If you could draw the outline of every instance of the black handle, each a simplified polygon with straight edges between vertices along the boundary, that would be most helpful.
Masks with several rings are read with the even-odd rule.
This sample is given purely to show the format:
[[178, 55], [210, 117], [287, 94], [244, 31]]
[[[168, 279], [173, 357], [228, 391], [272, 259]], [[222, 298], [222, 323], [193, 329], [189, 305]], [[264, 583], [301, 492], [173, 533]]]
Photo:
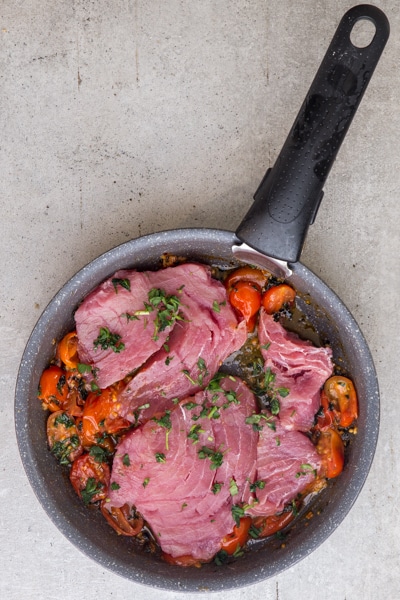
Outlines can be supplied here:
[[[389, 36], [389, 23], [383, 12], [374, 6], [360, 5], [349, 10], [342, 19], [285, 143], [272, 169], [268, 170], [255, 194], [253, 204], [236, 232], [238, 238], [257, 250], [269, 256], [289, 262], [295, 262], [299, 259], [308, 228], [313, 222], [323, 195], [323, 186]], [[361, 48], [354, 46], [350, 38], [355, 23], [362, 19], [371, 20], [375, 27], [375, 34], [369, 45]]]

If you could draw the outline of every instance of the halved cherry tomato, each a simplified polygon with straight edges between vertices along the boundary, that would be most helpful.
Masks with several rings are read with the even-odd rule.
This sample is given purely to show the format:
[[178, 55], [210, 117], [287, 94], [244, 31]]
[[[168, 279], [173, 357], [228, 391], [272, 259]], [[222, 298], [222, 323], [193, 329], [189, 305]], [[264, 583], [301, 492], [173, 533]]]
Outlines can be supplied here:
[[239, 527], [235, 525], [232, 533], [224, 537], [222, 541], [221, 550], [225, 551], [227, 554], [232, 555], [237, 551], [239, 547], [243, 547], [247, 541], [249, 536], [248, 533], [252, 523], [251, 517], [242, 517], [240, 521]]
[[137, 535], [142, 530], [144, 523], [142, 517], [138, 516], [126, 503], [120, 508], [109, 506], [109, 502], [103, 501], [101, 504], [101, 512], [109, 524], [116, 530], [118, 534], [132, 537]]
[[78, 345], [78, 338], [75, 330], [65, 335], [59, 343], [57, 349], [57, 354], [60, 359], [67, 369], [76, 369], [78, 364], [79, 360], [77, 349]]
[[262, 289], [266, 282], [268, 278], [269, 274], [259, 269], [250, 267], [251, 266], [244, 266], [246, 267], [241, 267], [231, 272], [227, 277], [224, 282], [224, 284], [227, 290], [228, 294], [231, 290], [238, 282], [243, 281], [256, 284]]
[[296, 294], [295, 290], [287, 284], [280, 284], [270, 288], [263, 294], [262, 299], [262, 305], [268, 314], [272, 315], [280, 310], [285, 306], [292, 306], [295, 300]]
[[48, 409], [53, 412], [57, 411], [63, 408], [64, 403], [67, 401], [68, 395], [68, 387], [67, 383], [66, 372], [57, 366], [51, 366], [44, 370], [41, 376], [39, 384], [38, 396], [39, 400], [43, 403], [43, 407]]
[[228, 297], [230, 304], [242, 314], [245, 319], [249, 331], [253, 331], [255, 324], [255, 319], [261, 305], [261, 289], [257, 284], [244, 281], [239, 281], [232, 287]]
[[322, 475], [329, 479], [337, 477], [342, 472], [344, 465], [344, 445], [340, 434], [334, 429], [322, 430], [316, 446], [317, 451], [321, 457], [322, 461]]
[[293, 520], [295, 515], [293, 511], [290, 510], [282, 512], [281, 514], [274, 515], [267, 517], [258, 517], [253, 520], [253, 526], [261, 531], [258, 535], [259, 538], [267, 537], [276, 533], [282, 529], [287, 525]]
[[70, 481], [75, 491], [78, 495], [87, 505], [98, 501], [103, 500], [107, 497], [110, 480], [110, 471], [109, 467], [106, 463], [97, 461], [94, 457], [87, 453], [80, 455], [73, 463], [70, 473]]
[[119, 416], [118, 411], [120, 405], [117, 399], [118, 386], [112, 386], [103, 390], [99, 396], [97, 393], [90, 393], [85, 404], [82, 417], [82, 433], [84, 446], [88, 446], [99, 443], [98, 438], [104, 433], [112, 435], [130, 427], [131, 423], [127, 420]]
[[174, 557], [167, 553], [163, 552], [162, 557], [168, 564], [175, 565], [183, 567], [190, 567], [194, 566], [200, 568], [202, 563], [197, 559], [190, 555], [185, 555], [177, 557]]
[[324, 387], [324, 391], [329, 401], [337, 412], [339, 413], [339, 425], [344, 428], [349, 427], [358, 416], [358, 403], [356, 391], [353, 382], [346, 377], [338, 376], [333, 376], [326, 381]]
[[321, 409], [318, 414], [316, 426], [320, 430], [328, 428], [338, 426], [340, 419], [340, 413], [336, 410], [334, 406], [329, 400], [329, 399], [323, 388], [320, 395]]
[[61, 464], [70, 464], [84, 451], [79, 437], [77, 428], [74, 419], [69, 416], [65, 411], [60, 410], [51, 413], [47, 421], [47, 435], [49, 447], [52, 452]]

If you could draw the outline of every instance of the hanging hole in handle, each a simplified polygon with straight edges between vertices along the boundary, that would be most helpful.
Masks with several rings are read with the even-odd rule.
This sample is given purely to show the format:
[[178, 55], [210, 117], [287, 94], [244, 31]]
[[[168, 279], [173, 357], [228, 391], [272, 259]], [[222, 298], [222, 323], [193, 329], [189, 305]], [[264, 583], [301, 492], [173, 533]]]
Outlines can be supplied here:
[[374, 23], [370, 19], [364, 18], [360, 18], [354, 25], [351, 31], [350, 36], [351, 43], [357, 48], [365, 48], [369, 46], [372, 42], [375, 36], [376, 32], [376, 27]]

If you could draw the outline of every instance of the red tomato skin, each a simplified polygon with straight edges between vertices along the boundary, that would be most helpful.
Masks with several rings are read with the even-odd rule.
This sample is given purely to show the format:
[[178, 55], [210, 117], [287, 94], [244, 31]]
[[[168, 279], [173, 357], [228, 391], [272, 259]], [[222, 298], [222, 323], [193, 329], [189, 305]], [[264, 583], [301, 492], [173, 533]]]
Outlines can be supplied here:
[[250, 331], [254, 329], [255, 322], [254, 318], [261, 306], [261, 289], [257, 284], [243, 281], [238, 281], [232, 288], [229, 294], [229, 303], [243, 316]]
[[[51, 413], [47, 420], [47, 437], [50, 450], [52, 450], [57, 443], [64, 444], [65, 450], [65, 455], [68, 459], [69, 462], [73, 462], [76, 458], [82, 454], [83, 449], [78, 432], [75, 421], [68, 415], [70, 422], [66, 427], [60, 418], [64, 415], [67, 416], [66, 412], [59, 410]], [[80, 442], [74, 445], [70, 441], [74, 439]]]
[[353, 383], [349, 378], [341, 376], [332, 376], [324, 383], [324, 392], [333, 406], [338, 413], [339, 417], [338, 423], [340, 427], [346, 428], [351, 426], [358, 416], [358, 400], [356, 391]]
[[101, 487], [97, 493], [92, 496], [90, 503], [94, 503], [107, 497], [110, 480], [110, 471], [109, 466], [105, 463], [98, 463], [90, 454], [86, 453], [80, 456], [73, 462], [70, 474], [70, 480], [73, 487], [78, 496], [82, 499], [82, 491], [86, 488], [89, 479], [94, 479]]
[[255, 527], [258, 529], [261, 529], [259, 536], [261, 538], [267, 537], [276, 533], [285, 527], [293, 520], [295, 515], [293, 511], [286, 511], [278, 515], [274, 515], [267, 517], [259, 517], [255, 518], [253, 522]]
[[337, 477], [343, 471], [344, 465], [344, 445], [340, 435], [334, 428], [329, 428], [321, 432], [316, 447], [317, 452], [320, 454], [322, 461], [322, 474], [329, 479]]
[[268, 289], [262, 296], [262, 306], [269, 315], [275, 314], [285, 306], [291, 306], [295, 303], [296, 292], [292, 287], [286, 284], [279, 284]]
[[265, 273], [261, 269], [253, 268], [249, 266], [245, 266], [237, 269], [229, 274], [224, 283], [228, 293], [231, 291], [232, 287], [234, 287], [237, 283], [242, 281], [255, 284], [261, 289], [263, 288], [267, 281], [269, 274]]
[[233, 555], [239, 547], [243, 547], [246, 543], [249, 537], [248, 533], [252, 523], [251, 517], [242, 517], [240, 521], [239, 527], [235, 525], [232, 533], [227, 535], [223, 538], [221, 546], [221, 550], [225, 551], [228, 555]]
[[57, 355], [58, 357], [64, 365], [66, 369], [73, 370], [77, 368], [79, 360], [78, 353], [77, 354], [78, 340], [75, 330], [65, 335], [59, 343], [57, 349]]
[[93, 393], [89, 394], [83, 410], [82, 421], [82, 436], [85, 447], [98, 443], [98, 436], [104, 433], [111, 434], [115, 434], [131, 426], [131, 423], [118, 415], [117, 387], [111, 387], [102, 390], [101, 394]]
[[46, 408], [53, 412], [60, 410], [68, 398], [68, 388], [66, 374], [64, 370], [57, 366], [53, 365], [44, 370], [41, 376], [39, 384], [39, 390], [38, 397]]

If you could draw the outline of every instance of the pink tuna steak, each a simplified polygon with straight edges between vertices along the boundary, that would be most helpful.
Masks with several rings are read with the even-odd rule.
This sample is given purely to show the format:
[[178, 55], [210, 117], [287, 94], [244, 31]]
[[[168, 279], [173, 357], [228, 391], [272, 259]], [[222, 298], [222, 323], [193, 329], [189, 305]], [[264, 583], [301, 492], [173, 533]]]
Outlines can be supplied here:
[[[169, 377], [167, 368], [173, 360], [169, 344], [169, 337], [179, 325], [178, 333], [173, 335], [179, 347], [182, 343], [192, 347], [193, 361], [189, 358], [182, 362], [177, 354], [175, 364], [179, 363], [180, 379], [188, 384], [189, 380], [181, 373], [185, 369], [195, 377], [199, 376], [197, 363], [202, 351], [206, 356], [212, 354], [214, 361], [208, 367], [211, 377], [222, 360], [244, 343], [246, 336], [245, 323], [239, 323], [233, 310], [228, 306], [225, 289], [221, 283], [211, 278], [210, 268], [202, 265], [188, 263], [154, 272], [120, 271], [102, 284], [86, 298], [76, 312], [75, 318], [79, 344], [78, 350], [81, 362], [90, 364], [94, 370], [99, 387], [104, 388], [136, 371], [153, 356], [153, 362], [145, 369], [151, 374], [153, 390], [156, 385], [151, 367], [153, 363], [159, 382]], [[125, 394], [128, 413], [143, 403], [142, 399], [130, 408], [129, 390]], [[146, 382], [137, 385], [146, 388]], [[202, 329], [203, 336], [198, 335]], [[163, 366], [164, 372], [159, 370]]]
[[253, 516], [270, 516], [282, 511], [286, 504], [290, 502], [306, 489], [315, 479], [320, 471], [321, 461], [312, 443], [305, 434], [298, 431], [289, 431], [284, 429], [277, 420], [268, 419], [267, 421], [260, 420], [265, 423], [260, 431], [257, 449], [257, 464], [256, 483], [253, 488], [256, 496], [253, 507], [248, 509], [247, 513]]
[[150, 525], [163, 551], [175, 557], [190, 555], [199, 560], [208, 561], [220, 550], [222, 538], [233, 530], [232, 505], [249, 501], [249, 480], [254, 474], [258, 434], [245, 420], [256, 410], [256, 402], [253, 394], [240, 379], [216, 377], [207, 389], [183, 400], [170, 412], [165, 413], [132, 431], [119, 445], [114, 460], [111, 481], [110, 506], [134, 505]]
[[[192, 395], [207, 385], [225, 359], [244, 344], [247, 335], [245, 321], [238, 322], [235, 313], [227, 302], [225, 288], [218, 282], [209, 277], [209, 273], [202, 268], [196, 268], [194, 277], [193, 265], [182, 265], [178, 283], [184, 281], [181, 296], [183, 320], [178, 322], [161, 348], [153, 354], [118, 396], [121, 403], [120, 415], [134, 422], [137, 418], [143, 422], [158, 412], [173, 408], [173, 401]], [[161, 278], [161, 286], [169, 288]], [[141, 410], [138, 418], [138, 409], [149, 406]], [[160, 272], [161, 277], [165, 272]]]
[[312, 427], [315, 415], [320, 405], [320, 390], [326, 380], [333, 373], [332, 352], [329, 347], [318, 348], [308, 341], [302, 340], [295, 334], [287, 331], [262, 309], [259, 322], [259, 339], [266, 369], [270, 369], [274, 376], [273, 387], [277, 389], [282, 388], [288, 390], [288, 395], [279, 399], [281, 408], [279, 414], [281, 424], [288, 429], [307, 431]]

